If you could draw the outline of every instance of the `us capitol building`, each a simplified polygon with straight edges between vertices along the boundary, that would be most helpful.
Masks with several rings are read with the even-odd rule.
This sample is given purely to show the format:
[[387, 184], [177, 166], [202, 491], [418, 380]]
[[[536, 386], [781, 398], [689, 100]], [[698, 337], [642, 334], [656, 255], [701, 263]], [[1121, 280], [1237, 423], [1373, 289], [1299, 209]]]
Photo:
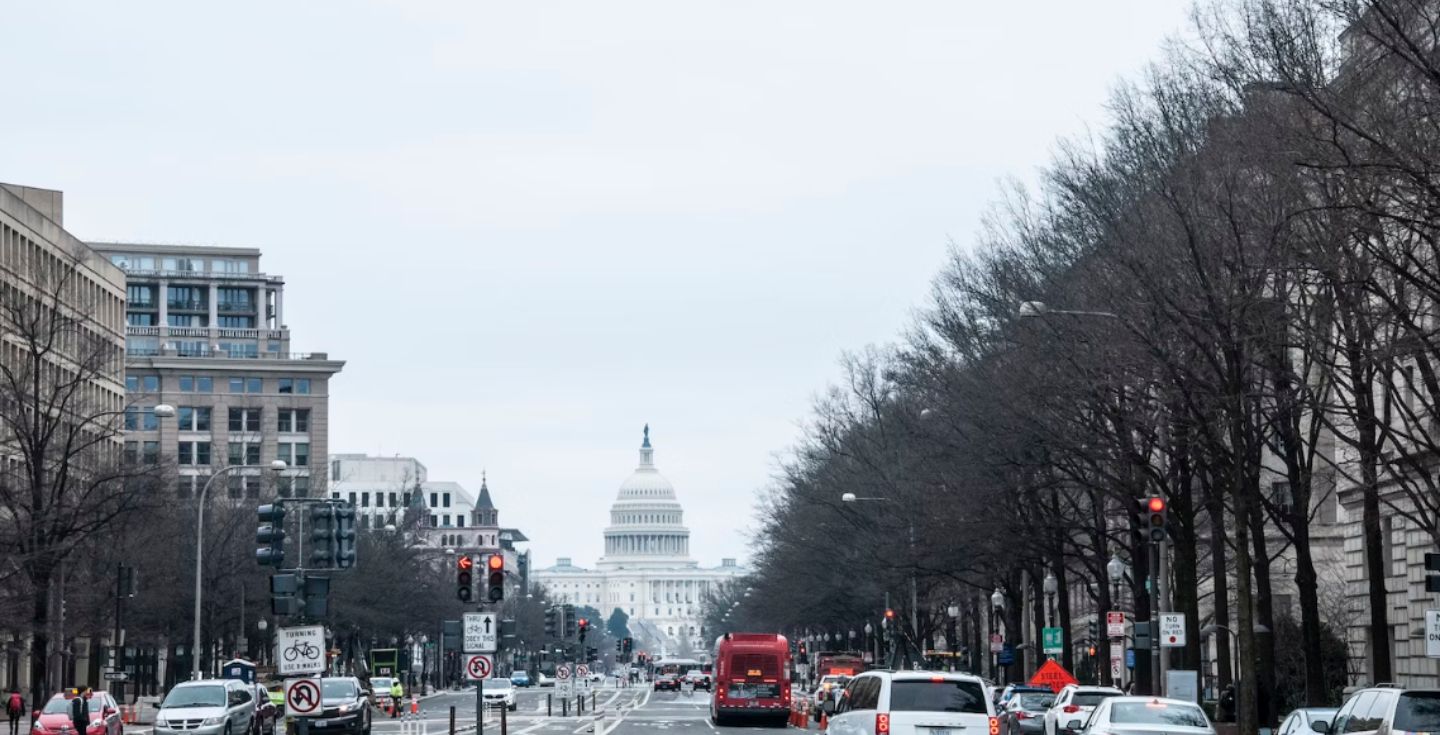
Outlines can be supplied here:
[[617, 607], [628, 615], [631, 633], [649, 645], [651, 653], [663, 655], [699, 654], [709, 649], [701, 633], [702, 602], [708, 590], [745, 572], [733, 559], [723, 559], [720, 567], [702, 568], [689, 555], [689, 531], [683, 522], [683, 511], [672, 484], [656, 470], [647, 424], [639, 454], [639, 466], [621, 486], [610, 512], [610, 524], [604, 529], [605, 553], [592, 570], [573, 565], [570, 558], [559, 558], [555, 566], [532, 572], [534, 580], [545, 587], [553, 601], [593, 607], [607, 620]]

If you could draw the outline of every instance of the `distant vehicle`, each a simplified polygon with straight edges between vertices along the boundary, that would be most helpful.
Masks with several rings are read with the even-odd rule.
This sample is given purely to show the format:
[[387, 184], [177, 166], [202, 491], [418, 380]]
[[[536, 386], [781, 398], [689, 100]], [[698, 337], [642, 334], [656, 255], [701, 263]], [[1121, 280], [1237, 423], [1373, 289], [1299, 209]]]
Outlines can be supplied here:
[[[371, 735], [372, 713], [362, 684], [356, 677], [326, 677], [321, 680], [322, 711], [317, 715], [305, 717], [310, 734], [340, 732], [349, 735]], [[294, 728], [298, 731], [297, 718], [291, 717], [287, 725], [287, 730]]]
[[486, 707], [503, 707], [511, 712], [517, 710], [516, 690], [509, 679], [498, 678], [496, 679], [486, 679], [483, 691], [483, 699]]
[[820, 721], [823, 710], [823, 705], [829, 701], [833, 707], [851, 676], [833, 674], [821, 677], [813, 694], [813, 701], [811, 711], [811, 716], [816, 722]]
[[[71, 719], [71, 708], [74, 695], [67, 693], [57, 693], [33, 716], [34, 724], [31, 730], [32, 735], [58, 735], [63, 732], [67, 735], [74, 735], [73, 723]], [[87, 704], [89, 721], [85, 735], [122, 735], [123, 729], [116, 702], [106, 691], [95, 691]]]
[[555, 687], [555, 679], [541, 672], [537, 674], [538, 679], [536, 685], [539, 687]]
[[849, 680], [834, 712], [829, 719], [829, 735], [935, 735], [940, 732], [961, 733], [994, 733], [999, 729], [992, 702], [988, 699], [984, 682], [974, 675], [950, 672], [898, 671], [869, 671]]
[[1112, 687], [1084, 686], [1071, 684], [1061, 689], [1052, 705], [1045, 713], [1044, 726], [1045, 735], [1059, 735], [1060, 725], [1078, 718], [1083, 723], [1089, 715], [1100, 703], [1109, 698], [1117, 697], [1123, 694], [1120, 690]]
[[252, 731], [256, 709], [253, 700], [255, 695], [253, 687], [237, 679], [185, 681], [172, 688], [160, 705], [154, 724], [153, 735], [242, 735]]
[[718, 726], [740, 717], [761, 718], [782, 726], [787, 722], [791, 705], [791, 689], [788, 640], [782, 635], [773, 633], [731, 633], [720, 637], [715, 652], [714, 692], [711, 698], [710, 715], [712, 723]]
[[1440, 732], [1440, 689], [1402, 689], [1383, 686], [1359, 690], [1350, 696], [1336, 714], [1328, 730], [1333, 733], [1360, 732]]
[[695, 689], [702, 689], [706, 691], [711, 691], [712, 685], [711, 676], [697, 668], [686, 672], [684, 676], [684, 680], [689, 682]]
[[1330, 723], [1334, 721], [1339, 708], [1301, 708], [1293, 711], [1283, 720], [1279, 728], [1275, 731], [1276, 735], [1309, 735], [1314, 732], [1324, 735], [1328, 732]]
[[516, 687], [527, 687], [531, 686], [531, 681], [528, 673], [522, 670], [513, 672], [509, 677], [512, 684]]
[[997, 711], [1000, 722], [1000, 735], [1042, 735], [1044, 731], [1044, 715], [1057, 698], [1057, 694], [1047, 689], [1043, 691], [1033, 691], [1027, 690], [1013, 693], [1003, 710]]
[[374, 676], [370, 678], [370, 686], [373, 703], [376, 708], [383, 710], [388, 710], [391, 705], [391, 690], [394, 679], [391, 677]]
[[816, 676], [821, 678], [832, 675], [854, 676], [865, 671], [867, 667], [860, 652], [827, 652], [816, 655], [815, 672]]
[[1061, 730], [1067, 733], [1078, 733], [1082, 731], [1090, 733], [1139, 733], [1162, 732], [1168, 735], [1214, 735], [1215, 731], [1202, 709], [1193, 703], [1181, 700], [1149, 697], [1117, 696], [1101, 700], [1087, 716], [1077, 712], [1066, 715]]
[[656, 675], [653, 680], [653, 689], [656, 691], [678, 691], [679, 687], [679, 678], [676, 674], [662, 673]]
[[995, 699], [997, 711], [1005, 707], [1016, 694], [1021, 692], [1042, 693], [1051, 694], [1052, 698], [1055, 693], [1051, 688], [1043, 686], [1038, 686], [1023, 684], [1008, 684]]

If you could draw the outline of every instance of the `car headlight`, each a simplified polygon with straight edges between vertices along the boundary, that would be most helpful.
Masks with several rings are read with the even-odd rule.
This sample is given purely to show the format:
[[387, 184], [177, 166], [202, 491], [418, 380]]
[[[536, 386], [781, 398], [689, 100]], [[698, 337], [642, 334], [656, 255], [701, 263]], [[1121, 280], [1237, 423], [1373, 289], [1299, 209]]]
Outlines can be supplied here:
[[338, 708], [338, 712], [341, 714], [351, 713], [357, 711], [361, 708], [361, 703], [356, 702], [344, 705], [343, 705]]
[[217, 716], [205, 718], [202, 723], [202, 726], [209, 726], [218, 725], [224, 722], [226, 718], [223, 716]]
[[[157, 715], [154, 720], [154, 726], [164, 727], [168, 725], [168, 721], [166, 719], [164, 715]], [[35, 727], [40, 728], [39, 722]]]

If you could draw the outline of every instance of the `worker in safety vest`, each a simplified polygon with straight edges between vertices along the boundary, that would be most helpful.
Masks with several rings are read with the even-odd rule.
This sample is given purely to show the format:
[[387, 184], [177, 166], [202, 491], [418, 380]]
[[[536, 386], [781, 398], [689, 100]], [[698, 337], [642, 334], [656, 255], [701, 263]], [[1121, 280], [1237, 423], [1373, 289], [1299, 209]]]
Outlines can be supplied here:
[[398, 677], [393, 680], [390, 691], [392, 703], [391, 713], [393, 718], [398, 717], [401, 707], [401, 701], [403, 697], [403, 688]]

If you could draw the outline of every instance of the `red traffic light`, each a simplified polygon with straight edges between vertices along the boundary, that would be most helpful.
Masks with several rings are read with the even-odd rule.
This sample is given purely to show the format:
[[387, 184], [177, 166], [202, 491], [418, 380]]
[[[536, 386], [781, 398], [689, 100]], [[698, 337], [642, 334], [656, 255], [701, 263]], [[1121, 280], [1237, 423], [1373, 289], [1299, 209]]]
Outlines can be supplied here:
[[588, 621], [584, 618], [580, 618], [578, 621], [578, 625], [580, 628], [584, 628], [588, 627]]
[[1147, 507], [1150, 513], [1163, 513], [1166, 509], [1166, 502], [1164, 498], [1156, 496], [1148, 498]]
[[504, 563], [504, 559], [502, 555], [498, 554], [491, 554], [487, 560], [487, 564], [490, 570], [499, 570], [503, 569]]
[[893, 609], [886, 609], [884, 615], [886, 619], [895, 619], [895, 613]]
[[1088, 649], [1088, 654], [1092, 657], [1096, 655], [1096, 647], [1091, 645]]
[[457, 560], [457, 570], [467, 571], [473, 568], [473, 559], [468, 555], [460, 555]]

